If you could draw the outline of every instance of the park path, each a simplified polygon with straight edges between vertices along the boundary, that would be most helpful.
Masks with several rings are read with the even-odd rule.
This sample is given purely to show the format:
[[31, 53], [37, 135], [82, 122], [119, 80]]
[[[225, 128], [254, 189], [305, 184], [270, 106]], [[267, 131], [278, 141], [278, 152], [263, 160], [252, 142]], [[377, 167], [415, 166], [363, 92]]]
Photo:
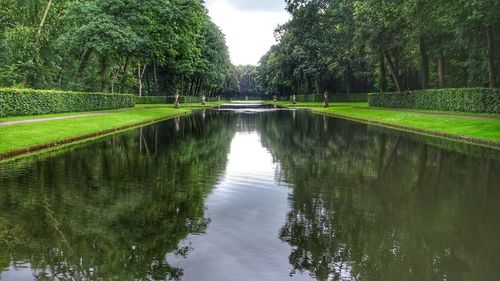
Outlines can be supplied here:
[[91, 113], [87, 114], [84, 114], [72, 115], [56, 117], [46, 118], [32, 119], [15, 121], [1, 122], [0, 123], [0, 127], [12, 126], [16, 125], [25, 124], [38, 123], [42, 122], [58, 120], [71, 119], [101, 115], [105, 114], [107, 113]]
[[392, 111], [401, 112], [416, 113], [426, 115], [440, 116], [453, 117], [459, 118], [472, 119], [491, 120], [500, 121], [500, 117], [490, 116], [478, 116], [465, 114], [455, 113], [428, 112], [415, 110], [407, 109], [382, 108], [372, 107], [354, 107], [352, 108], [362, 109], [379, 110]]

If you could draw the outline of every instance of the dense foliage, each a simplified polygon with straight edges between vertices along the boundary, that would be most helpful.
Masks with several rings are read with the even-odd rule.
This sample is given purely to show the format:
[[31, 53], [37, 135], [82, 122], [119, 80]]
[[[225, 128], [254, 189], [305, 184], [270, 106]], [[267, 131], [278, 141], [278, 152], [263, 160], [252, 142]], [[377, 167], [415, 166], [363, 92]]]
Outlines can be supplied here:
[[172, 95], [178, 90], [183, 94], [198, 95], [202, 93], [213, 94], [221, 89], [232, 87], [236, 84], [223, 34], [207, 15], [207, 11], [202, 0], [94, 0], [87, 1], [74, 0], [0, 0], [0, 85], [67, 90], [132, 93], [140, 95]]
[[[344, 94], [338, 95], [330, 95], [329, 97], [329, 101], [334, 102], [366, 102], [368, 98], [368, 95], [364, 93], [352, 93], [348, 95]], [[299, 102], [323, 102], [324, 100], [324, 96], [322, 95], [300, 95], [296, 96], [296, 101]]]
[[138, 104], [165, 104], [167, 101], [167, 97], [165, 96], [146, 96], [138, 97], [140, 96], [135, 96], [135, 103]]
[[0, 89], [0, 117], [44, 114], [70, 112], [78, 112], [115, 109], [133, 107], [135, 104], [133, 95], [115, 94], [87, 93], [66, 91], [46, 90], [20, 89], [10, 89]]
[[495, 113], [500, 113], [500, 90], [496, 89], [478, 88], [469, 88], [465, 89], [440, 89], [399, 93], [369, 94], [369, 104], [373, 106], [397, 108], [408, 108], [468, 112]]
[[400, 91], [433, 88], [489, 87], [495, 88], [500, 80], [496, 58], [500, 57], [500, 48], [496, 48], [500, 39], [500, 0], [436, 0], [293, 0], [286, 0], [288, 10], [293, 18], [275, 31], [278, 41], [261, 60], [255, 78], [261, 91], [284, 95], [295, 94], [322, 94], [326, 91], [332, 93]]

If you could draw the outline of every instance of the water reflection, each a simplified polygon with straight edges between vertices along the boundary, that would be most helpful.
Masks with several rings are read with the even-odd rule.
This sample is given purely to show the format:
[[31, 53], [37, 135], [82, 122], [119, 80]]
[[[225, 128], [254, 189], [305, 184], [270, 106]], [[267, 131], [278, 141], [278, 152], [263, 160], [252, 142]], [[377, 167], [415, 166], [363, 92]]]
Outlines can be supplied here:
[[234, 116], [226, 115], [220, 116], [212, 111], [204, 121], [200, 114], [110, 137], [91, 145], [85, 145], [55, 157], [27, 163], [17, 162], [3, 166], [0, 180], [0, 266], [5, 272], [0, 275], [1, 280], [20, 279], [40, 279], [91, 280], [112, 278], [118, 280], [144, 279], [157, 280], [179, 280], [182, 276], [182, 269], [171, 267], [164, 259], [165, 254], [171, 252], [184, 256], [188, 254], [189, 248], [177, 244], [189, 234], [205, 232], [209, 223], [204, 213], [204, 201], [207, 194], [218, 180], [225, 167], [227, 154], [234, 131]]
[[279, 160], [286, 180], [294, 187], [290, 199], [291, 209], [288, 214], [287, 221], [280, 231], [280, 238], [294, 247], [288, 259], [296, 272], [309, 272], [319, 280], [495, 280], [499, 274], [500, 259], [497, 254], [500, 250], [500, 223], [498, 219], [500, 196], [500, 165], [498, 152], [479, 148], [474, 155], [440, 149], [434, 146], [413, 140], [410, 136], [386, 130], [336, 119], [325, 119], [302, 112], [298, 123], [282, 122], [277, 126], [273, 120], [280, 117], [266, 116], [262, 122], [261, 130], [265, 144]]
[[291, 268], [287, 258], [290, 248], [276, 237], [280, 227], [285, 221], [288, 208], [287, 199], [289, 190], [287, 185], [283, 185], [273, 180], [279, 164], [273, 161], [272, 155], [262, 146], [259, 134], [255, 129], [257, 115], [243, 115], [240, 120], [238, 131], [233, 139], [228, 157], [228, 166], [224, 177], [207, 199], [206, 204], [211, 223], [205, 235], [190, 235], [183, 244], [191, 245], [193, 250], [188, 257], [179, 257], [171, 254], [167, 259], [169, 263], [185, 270], [183, 281], [212, 280], [312, 280], [309, 276], [296, 275], [293, 279], [288, 276]]
[[199, 114], [120, 134], [40, 158], [0, 165], [0, 272], [0, 280], [22, 279], [117, 280], [436, 280], [496, 280], [500, 273], [500, 222], [498, 218], [500, 211], [500, 153], [489, 149], [438, 140], [311, 114], [303, 111], [287, 111], [239, 113], [206, 111]]

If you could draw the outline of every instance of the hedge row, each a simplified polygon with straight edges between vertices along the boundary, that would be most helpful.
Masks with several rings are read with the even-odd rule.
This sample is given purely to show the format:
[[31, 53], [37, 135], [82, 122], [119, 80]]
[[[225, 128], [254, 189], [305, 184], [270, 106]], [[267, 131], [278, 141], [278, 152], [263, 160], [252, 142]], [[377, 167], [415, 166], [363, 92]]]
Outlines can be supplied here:
[[135, 103], [138, 104], [163, 104], [167, 103], [167, 98], [169, 97], [163, 96], [146, 96], [138, 97], [140, 96], [135, 96]]
[[442, 89], [396, 93], [369, 94], [368, 99], [370, 106], [396, 108], [405, 108], [465, 112], [490, 113], [500, 113], [500, 89], [474, 88], [462, 88], [460, 89]]
[[[368, 94], [364, 93], [352, 93], [350, 94], [329, 94], [329, 102], [368, 102]], [[296, 95], [296, 102], [324, 102], [324, 95]], [[279, 101], [291, 101], [293, 96], [282, 97], [284, 96], [278, 96], [277, 99]], [[269, 98], [272, 99], [272, 97]]]
[[[201, 103], [201, 97], [199, 96], [183, 96], [178, 100], [182, 103]], [[216, 97], [206, 97], [206, 102], [213, 102], [218, 101], [218, 98]]]
[[132, 95], [105, 94], [47, 90], [19, 89], [8, 89], [0, 89], [0, 117], [13, 116], [33, 115], [57, 113], [90, 111], [115, 109], [133, 107], [135, 103]]
[[[332, 102], [367, 102], [369, 96], [365, 93], [351, 93], [349, 94], [330, 94], [329, 97], [329, 101]], [[323, 102], [324, 100], [324, 96], [322, 95], [298, 95], [297, 97], [296, 95], [297, 102]]]
[[[147, 96], [137, 97], [136, 95], [135, 100], [136, 104], [173, 104], [176, 97], [172, 96]], [[180, 104], [185, 103], [201, 103], [201, 97], [197, 96], [183, 96], [179, 97], [179, 99]], [[218, 101], [218, 97], [206, 97], [206, 102]]]
[[[152, 104], [157, 103], [155, 104], [162, 103], [173, 104], [176, 97], [172, 96], [144, 96], [142, 97], [136, 97], [135, 99], [135, 103], [138, 104]], [[201, 97], [197, 96], [180, 96], [178, 101], [182, 104], [183, 103], [201, 103]], [[216, 97], [206, 97], [206, 101], [209, 102], [216, 101], [219, 99]]]

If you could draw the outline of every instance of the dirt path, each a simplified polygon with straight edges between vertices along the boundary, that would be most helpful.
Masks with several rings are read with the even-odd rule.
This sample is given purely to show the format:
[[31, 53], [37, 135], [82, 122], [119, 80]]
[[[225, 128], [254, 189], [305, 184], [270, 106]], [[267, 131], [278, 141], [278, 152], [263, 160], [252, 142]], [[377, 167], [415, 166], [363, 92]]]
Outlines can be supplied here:
[[70, 119], [94, 116], [103, 115], [107, 113], [88, 113], [90, 114], [85, 114], [73, 115], [56, 117], [48, 118], [32, 119], [26, 120], [12, 121], [4, 122], [0, 123], [0, 127], [12, 126], [14, 125], [27, 124], [43, 122], [50, 121], [59, 120]]
[[500, 117], [488, 116], [477, 116], [465, 114], [455, 113], [445, 113], [433, 112], [429, 112], [414, 110], [387, 108], [365, 107], [352, 107], [355, 108], [360, 109], [381, 110], [391, 111], [402, 112], [415, 113], [427, 115], [439, 116], [443, 116], [461, 118], [472, 119], [493, 120], [500, 121]]

